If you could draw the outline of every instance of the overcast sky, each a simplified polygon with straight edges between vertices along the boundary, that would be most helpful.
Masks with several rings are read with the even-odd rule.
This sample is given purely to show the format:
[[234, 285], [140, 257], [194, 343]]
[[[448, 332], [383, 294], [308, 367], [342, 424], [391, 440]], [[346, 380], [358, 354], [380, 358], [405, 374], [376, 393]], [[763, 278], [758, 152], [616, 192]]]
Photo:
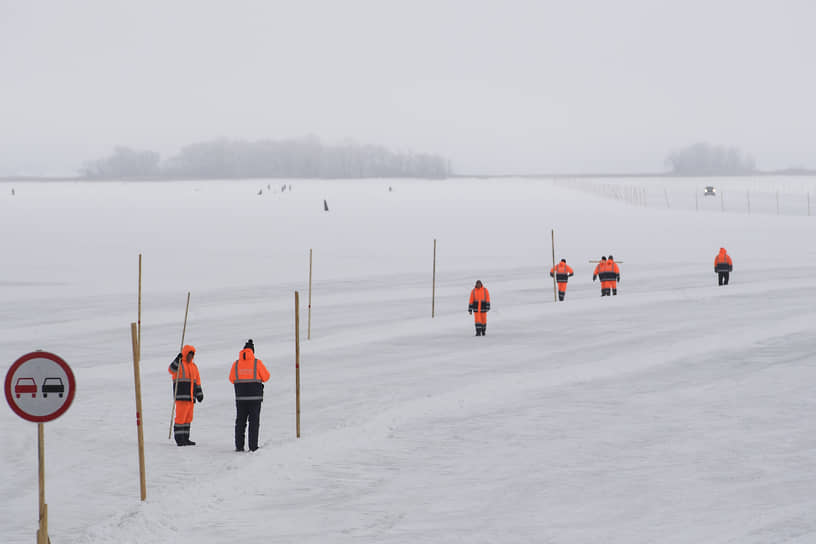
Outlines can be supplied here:
[[46, 1], [0, 0], [0, 174], [74, 174], [83, 161], [107, 155], [116, 144], [157, 151], [167, 158], [188, 143], [214, 138], [277, 139], [316, 135], [328, 144], [346, 140], [384, 145], [394, 150], [439, 153], [450, 158], [457, 173], [588, 172], [661, 171], [667, 152], [698, 141], [737, 146], [755, 156], [759, 169], [816, 165], [816, 86], [814, 72], [816, 2], [805, 0], [646, 0], [548, 1], [410, 0], [242, 1], [98, 0]]

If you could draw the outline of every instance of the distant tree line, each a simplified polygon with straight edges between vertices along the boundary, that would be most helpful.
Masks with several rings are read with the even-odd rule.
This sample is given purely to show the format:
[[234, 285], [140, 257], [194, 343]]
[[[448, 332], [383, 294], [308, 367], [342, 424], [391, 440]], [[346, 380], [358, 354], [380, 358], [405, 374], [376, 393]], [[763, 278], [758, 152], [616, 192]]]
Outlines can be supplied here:
[[224, 139], [195, 143], [182, 148], [178, 154], [162, 162], [160, 153], [116, 147], [110, 156], [86, 163], [79, 172], [83, 177], [91, 179], [118, 178], [154, 178], [159, 177], [182, 178], [325, 178], [413, 177], [424, 178], [445, 178], [451, 174], [450, 162], [439, 155], [392, 152], [380, 146], [345, 143], [338, 145], [326, 145], [313, 136], [301, 139], [248, 141]]
[[699, 142], [678, 151], [673, 152], [668, 155], [666, 162], [670, 167], [673, 174], [682, 175], [731, 175], [750, 174], [755, 172], [755, 163], [752, 157], [743, 153], [738, 148], [722, 146]]

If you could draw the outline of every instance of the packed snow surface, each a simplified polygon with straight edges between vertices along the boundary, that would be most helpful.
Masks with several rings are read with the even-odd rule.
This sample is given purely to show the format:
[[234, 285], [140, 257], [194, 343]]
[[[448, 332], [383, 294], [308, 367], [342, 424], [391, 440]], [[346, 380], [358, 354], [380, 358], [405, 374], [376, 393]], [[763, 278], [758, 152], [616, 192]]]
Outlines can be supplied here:
[[[551, 542], [556, 543], [816, 543], [816, 339], [816, 217], [809, 215], [813, 180], [803, 178], [631, 179], [283, 180], [151, 182], [0, 183], [3, 267], [0, 271], [0, 367], [3, 377], [16, 358], [40, 348], [65, 358], [77, 376], [77, 394], [69, 411], [45, 425], [45, 495], [52, 543], [276, 542], [283, 543]], [[34, 542], [37, 525], [37, 426], [0, 408], [0, 542]], [[234, 399], [227, 372], [248, 337], [271, 372], [261, 416], [261, 449], [238, 454], [233, 447]], [[179, 448], [168, 437], [172, 399], [168, 364], [180, 349], [188, 291], [190, 304], [184, 343], [195, 345], [206, 399], [196, 406], [191, 435], [198, 446]], [[140, 501], [131, 324], [139, 319], [139, 254], [142, 258], [141, 325], [141, 378], [148, 500]], [[493, 298], [485, 337], [475, 337], [467, 296], [479, 278]], [[602, 299], [591, 261], [611, 253], [621, 264], [619, 295]], [[574, 270], [564, 303], [554, 303], [552, 239], [557, 261], [564, 257]], [[295, 355], [295, 292], [299, 292], [301, 437], [296, 437]], [[730, 285], [718, 288], [712, 260], [723, 246], [735, 261]], [[718, 197], [702, 197], [705, 185], [716, 185]]]

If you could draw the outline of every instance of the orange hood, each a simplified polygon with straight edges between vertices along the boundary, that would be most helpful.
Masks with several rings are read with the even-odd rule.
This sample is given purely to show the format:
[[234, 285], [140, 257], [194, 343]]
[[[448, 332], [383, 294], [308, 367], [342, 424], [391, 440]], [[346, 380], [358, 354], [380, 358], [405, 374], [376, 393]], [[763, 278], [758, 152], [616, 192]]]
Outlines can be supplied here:
[[195, 349], [194, 346], [190, 345], [185, 345], [182, 350], [182, 360], [186, 362], [187, 357], [188, 353], [192, 352], [195, 353]]

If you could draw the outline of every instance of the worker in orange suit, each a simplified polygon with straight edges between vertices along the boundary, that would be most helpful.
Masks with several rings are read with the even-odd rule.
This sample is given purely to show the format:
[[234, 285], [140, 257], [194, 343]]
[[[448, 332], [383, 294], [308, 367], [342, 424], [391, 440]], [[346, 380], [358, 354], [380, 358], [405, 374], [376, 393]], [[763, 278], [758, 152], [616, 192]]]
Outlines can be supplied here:
[[474, 315], [476, 336], [486, 336], [486, 314], [490, 309], [490, 296], [488, 291], [483, 285], [481, 281], [477, 280], [474, 288], [471, 292], [469, 302], [469, 313]]
[[724, 285], [728, 285], [730, 273], [733, 269], [733, 265], [731, 257], [729, 256], [724, 248], [720, 248], [718, 255], [715, 257], [714, 266], [715, 271], [718, 275], [718, 283], [720, 286]]
[[549, 277], [555, 277], [558, 288], [558, 295], [559, 301], [563, 301], [565, 298], [565, 293], [567, 288], [568, 278], [574, 275], [574, 272], [572, 268], [568, 266], [565, 259], [561, 259], [559, 263], [550, 270]]
[[607, 276], [612, 296], [617, 295], [617, 284], [620, 280], [620, 270], [618, 264], [614, 260], [613, 256], [609, 255], [606, 262], [607, 272]]
[[601, 275], [606, 272], [606, 256], [602, 256], [601, 259], [596, 266], [593, 273], [593, 283], [600, 275], [601, 279], [601, 296], [607, 296], [606, 287], [606, 283], [603, 278], [605, 276]]
[[249, 424], [249, 451], [258, 450], [259, 426], [261, 406], [263, 400], [264, 382], [270, 379], [270, 374], [261, 360], [255, 357], [255, 348], [253, 340], [249, 339], [239, 353], [239, 357], [232, 365], [229, 376], [230, 382], [234, 384], [236, 407], [235, 436], [235, 445], [236, 451], [244, 451], [245, 433], [248, 420]]
[[195, 348], [191, 345], [185, 345], [182, 350], [171, 363], [168, 370], [172, 377], [175, 401], [174, 437], [178, 446], [188, 446], [197, 444], [189, 439], [191, 423], [193, 419], [194, 403], [203, 401], [203, 393], [198, 368], [193, 361], [195, 354]]

